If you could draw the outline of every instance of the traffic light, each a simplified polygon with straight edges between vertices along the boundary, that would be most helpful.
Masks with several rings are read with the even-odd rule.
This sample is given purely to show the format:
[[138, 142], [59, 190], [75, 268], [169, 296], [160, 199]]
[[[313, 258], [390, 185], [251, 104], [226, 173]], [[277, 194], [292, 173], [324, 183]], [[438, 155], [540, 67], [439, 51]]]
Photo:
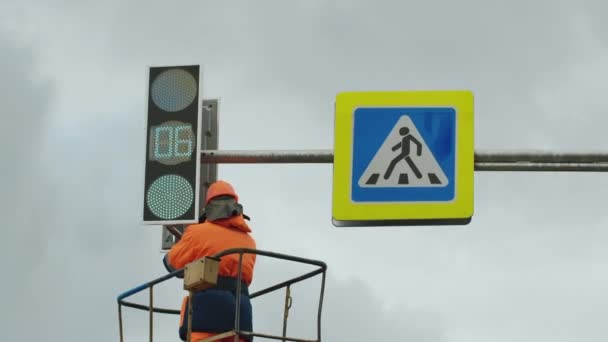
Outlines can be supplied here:
[[179, 66], [149, 67], [146, 137], [146, 151], [143, 219], [144, 224], [173, 224], [198, 222], [199, 212], [199, 182], [201, 115], [200, 66], [196, 65]]

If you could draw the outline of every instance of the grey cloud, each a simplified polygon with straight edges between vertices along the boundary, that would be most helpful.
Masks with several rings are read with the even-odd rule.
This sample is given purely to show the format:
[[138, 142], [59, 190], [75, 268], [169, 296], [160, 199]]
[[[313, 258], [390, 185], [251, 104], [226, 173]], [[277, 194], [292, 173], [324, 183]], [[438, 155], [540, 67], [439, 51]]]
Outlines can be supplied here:
[[[21, 204], [7, 216], [19, 230], [13, 232], [16, 248], [2, 250], [12, 259], [21, 258], [27, 276], [14, 264], [6, 266], [15, 276], [9, 286], [9, 304], [19, 308], [3, 330], [18, 337], [17, 323], [28, 319], [43, 327], [29, 337], [77, 340], [93, 331], [100, 341], [116, 338], [115, 294], [162, 273], [159, 230], [138, 225], [143, 143], [142, 133], [144, 70], [148, 64], [199, 62], [204, 65], [205, 96], [220, 96], [221, 148], [331, 148], [333, 140], [333, 97], [339, 91], [352, 89], [471, 88], [476, 92], [476, 148], [604, 148], [605, 103], [588, 94], [602, 94], [606, 32], [600, 19], [604, 2], [511, 2], [507, 4], [474, 3], [405, 5], [401, 2], [316, 2], [312, 4], [277, 2], [209, 5], [196, 1], [188, 12], [164, 2], [116, 2], [76, 8], [63, 5], [62, 10], [28, 12], [27, 26], [36, 28], [43, 55], [50, 58], [45, 72], [55, 75], [61, 103], [51, 121], [36, 127], [44, 138], [29, 146], [43, 145], [41, 160], [31, 159], [26, 166], [45, 168], [37, 183], [20, 182]], [[236, 183], [249, 213], [261, 248], [319, 254], [335, 269], [336, 279], [330, 280], [325, 315], [326, 340], [342, 339], [344, 322], [360, 322], [366, 311], [389, 336], [419, 336], [423, 340], [509, 340], [573, 338], [584, 328], [589, 340], [602, 335], [606, 280], [599, 268], [606, 261], [603, 203], [606, 185], [602, 175], [570, 174], [476, 174], [476, 214], [472, 226], [453, 228], [336, 229], [331, 226], [331, 165], [220, 165], [220, 176]], [[28, 113], [48, 112], [50, 89], [10, 85], [6, 101], [32, 106]], [[2, 59], [2, 68], [22, 81], [29, 52]], [[310, 329], [303, 304], [313, 301], [296, 293], [293, 331]], [[338, 277], [358, 273], [372, 268], [379, 279], [368, 283], [339, 282]], [[178, 284], [158, 291], [159, 301], [173, 307], [179, 301]], [[146, 334], [146, 313], [136, 313], [128, 336]], [[382, 309], [380, 293], [394, 294], [393, 302], [410, 305], [392, 312]], [[172, 328], [160, 329], [160, 323], [174, 324], [173, 318], [160, 318], [156, 338], [175, 338]], [[361, 298], [362, 311], [341, 312], [353, 297]], [[32, 206], [41, 208], [38, 220], [20, 221]], [[93, 79], [101, 85], [93, 93], [80, 81]], [[32, 312], [17, 305], [29, 299], [40, 308]], [[3, 147], [20, 138], [15, 129], [2, 142]], [[23, 168], [9, 176], [31, 177]], [[37, 117], [31, 114], [20, 118], [31, 124]], [[39, 279], [47, 279], [45, 291], [40, 291]], [[391, 273], [401, 282], [388, 282]], [[8, 56], [15, 49], [1, 49]], [[404, 324], [404, 331], [390, 330]]]
[[0, 198], [0, 214], [3, 224], [3, 242], [1, 263], [5, 279], [2, 297], [3, 307], [7, 309], [7, 315], [1, 320], [2, 331], [10, 335], [27, 313], [23, 306], [31, 304], [30, 296], [20, 290], [37, 280], [36, 274], [48, 249], [46, 241], [52, 230], [43, 223], [47, 216], [54, 210], [53, 196], [45, 175], [44, 141], [45, 127], [48, 123], [48, 113], [54, 97], [51, 85], [47, 81], [38, 77], [39, 62], [35, 57], [35, 51], [29, 47], [17, 45], [5, 32], [0, 31], [0, 49], [2, 53], [0, 64], [0, 72], [3, 76], [0, 85], [0, 95], [2, 99], [2, 134], [0, 134], [0, 147], [2, 154], [2, 167], [0, 171], [2, 187]]
[[[107, 39], [96, 43], [99, 47], [98, 59], [113, 63], [119, 61], [123, 72], [142, 64], [199, 62], [204, 64], [206, 94], [224, 97], [226, 110], [232, 110], [239, 100], [273, 102], [273, 98], [288, 98], [302, 104], [306, 116], [317, 119], [318, 124], [292, 135], [293, 145], [306, 143], [314, 147], [330, 146], [333, 100], [336, 91], [355, 89], [470, 88], [476, 92], [476, 138], [479, 146], [490, 148], [523, 148], [560, 142], [536, 133], [535, 127], [550, 125], [554, 134], [565, 137], [570, 132], [562, 126], [553, 125], [534, 93], [549, 86], [545, 81], [566, 82], [568, 66], [586, 55], [576, 44], [581, 39], [574, 28], [579, 10], [569, 1], [555, 2], [492, 4], [471, 2], [439, 5], [428, 3], [416, 6], [389, 1], [368, 3], [318, 2], [313, 7], [295, 3], [273, 2], [264, 5], [245, 3], [210, 6], [200, 3], [185, 3], [184, 7], [171, 6], [158, 2], [116, 4], [103, 10], [103, 20], [92, 20], [92, 27], [103, 27], [112, 21]], [[268, 146], [267, 139], [284, 139], [284, 135], [263, 124], [254, 133], [244, 127], [279, 119], [289, 108], [271, 104], [265, 107], [238, 108], [238, 112], [256, 111], [256, 115], [239, 115], [237, 119], [224, 120], [232, 135], [243, 136], [261, 146]], [[588, 135], [577, 133], [580, 146], [589, 146]], [[592, 126], [576, 126], [580, 132]], [[284, 91], [286, 87], [294, 90], [294, 95]], [[308, 125], [306, 120], [300, 119], [297, 124]], [[78, 20], [70, 17], [73, 26]], [[238, 89], [240, 95], [232, 94]]]
[[582, 4], [580, 9], [578, 12], [582, 19], [583, 20], [588, 20], [593, 32], [604, 42], [604, 46], [607, 42], [608, 36], [608, 27], [603, 17], [602, 13], [605, 12], [606, 6], [605, 2], [598, 0], [589, 0]]
[[[3, 56], [0, 68], [3, 78], [0, 88], [2, 98], [4, 129], [0, 137], [3, 154], [1, 210], [4, 226], [2, 256], [2, 267], [6, 276], [3, 285], [2, 305], [6, 310], [1, 323], [3, 334], [8, 339], [17, 338], [27, 332], [32, 339], [50, 338], [54, 340], [75, 341], [91, 335], [104, 341], [116, 338], [115, 296], [126, 287], [150, 276], [149, 268], [140, 269], [132, 264], [147, 265], [154, 271], [160, 264], [148, 263], [149, 259], [160, 259], [158, 249], [152, 249], [152, 255], [133, 255], [126, 264], [118, 250], [123, 249], [143, 250], [150, 246], [159, 246], [157, 230], [144, 231], [138, 224], [137, 207], [139, 197], [137, 177], [142, 165], [131, 157], [144, 147], [130, 141], [133, 131], [137, 131], [137, 119], [118, 125], [93, 106], [84, 106], [100, 115], [88, 126], [74, 127], [64, 121], [55, 121], [57, 84], [41, 77], [39, 51], [17, 46], [3, 33], [0, 40]], [[115, 277], [126, 279], [118, 284], [110, 282]]]
[[[133, 52], [127, 60], [146, 63], [157, 60], [200, 60], [206, 67], [208, 84], [212, 90], [224, 78], [230, 79], [232, 89], [239, 89], [249, 101], [287, 97], [308, 105], [304, 115], [317, 119], [320, 125], [297, 131], [292, 137], [293, 144], [306, 143], [313, 147], [330, 145], [332, 119], [333, 97], [338, 91], [368, 89], [468, 88], [476, 92], [476, 135], [478, 146], [489, 148], [522, 148], [562, 142], [536, 133], [536, 127], [549, 127], [556, 136], [569, 136], [570, 130], [554, 123], [535, 96], [535, 92], [548, 86], [544, 81], [567, 82], [568, 66], [587, 54], [576, 46], [581, 38], [575, 30], [578, 8], [570, 1], [500, 4], [469, 1], [450, 4], [425, 3], [414, 6], [401, 2], [319, 2], [310, 7], [295, 3], [273, 2], [265, 5], [243, 3], [237, 6], [210, 7], [200, 4], [187, 13], [178, 8], [169, 9], [156, 3], [142, 10], [141, 25], [125, 33], [122, 29], [141, 6], [124, 5], [116, 22], [113, 42], [118, 52], [128, 46]], [[241, 115], [224, 126], [262, 146], [268, 145], [247, 128], [252, 124], [280, 119], [280, 115], [289, 109], [274, 105], [256, 109], [256, 116]], [[577, 124], [578, 147], [591, 146], [590, 137], [582, 132], [592, 126]], [[262, 125], [256, 131], [269, 138], [284, 139], [284, 135]], [[175, 30], [166, 30], [167, 11], [176, 13]], [[201, 43], [190, 51], [186, 46], [194, 42]], [[294, 90], [294, 95], [285, 93], [286, 86]], [[591, 119], [600, 115], [580, 113]]]
[[[374, 272], [370, 272], [365, 275], [340, 279], [332, 275], [330, 263], [322, 316], [322, 338], [326, 341], [366, 341], [384, 339], [427, 341], [446, 341], [441, 314], [412, 309], [402, 303], [397, 307], [390, 307], [392, 293], [377, 293], [368, 283], [374, 281]], [[288, 319], [288, 331], [291, 336], [315, 338], [316, 329], [315, 322], [320, 280], [314, 278], [294, 285], [291, 293], [293, 300]], [[284, 300], [282, 292], [272, 295], [264, 304], [272, 305], [282, 311]], [[280, 334], [280, 324], [274, 326], [274, 332]], [[280, 322], [281, 315], [274, 314], [275, 322]], [[282, 267], [275, 267], [279, 274]]]

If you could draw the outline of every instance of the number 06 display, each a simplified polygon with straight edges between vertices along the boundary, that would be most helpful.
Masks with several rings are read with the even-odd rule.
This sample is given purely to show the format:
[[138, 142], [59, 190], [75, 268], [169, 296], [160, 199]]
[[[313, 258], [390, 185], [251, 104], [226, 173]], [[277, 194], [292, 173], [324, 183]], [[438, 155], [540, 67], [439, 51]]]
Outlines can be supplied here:
[[146, 129], [147, 135], [143, 221], [148, 224], [173, 224], [198, 222], [198, 215], [200, 143], [201, 128], [200, 66], [153, 67], [149, 68], [149, 79], [147, 121]]

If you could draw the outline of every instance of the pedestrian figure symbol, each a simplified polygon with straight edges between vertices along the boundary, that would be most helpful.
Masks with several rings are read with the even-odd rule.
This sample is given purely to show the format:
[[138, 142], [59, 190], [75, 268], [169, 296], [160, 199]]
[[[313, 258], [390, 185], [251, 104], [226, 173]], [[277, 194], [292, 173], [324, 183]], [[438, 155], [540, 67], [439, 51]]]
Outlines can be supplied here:
[[405, 127], [400, 128], [399, 133], [403, 137], [401, 141], [397, 144], [392, 147], [392, 151], [397, 151], [399, 148], [401, 151], [398, 156], [393, 159], [390, 164], [384, 175], [384, 179], [389, 179], [395, 167], [400, 161], [405, 160], [415, 174], [418, 179], [422, 178], [422, 174], [416, 166], [410, 156], [410, 146], [413, 142], [416, 146], [416, 155], [421, 157], [422, 151], [422, 144], [414, 137], [410, 133], [409, 127]]
[[449, 181], [426, 142], [417, 129], [414, 123], [408, 115], [402, 115], [392, 129], [369, 163], [358, 181], [359, 186], [364, 187], [444, 187], [448, 185]]

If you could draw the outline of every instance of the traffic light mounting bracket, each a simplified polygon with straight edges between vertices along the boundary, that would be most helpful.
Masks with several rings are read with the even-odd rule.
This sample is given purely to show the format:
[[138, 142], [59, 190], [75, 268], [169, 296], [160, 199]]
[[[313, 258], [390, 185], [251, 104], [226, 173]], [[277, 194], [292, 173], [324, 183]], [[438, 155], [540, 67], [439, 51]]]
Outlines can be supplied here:
[[[201, 119], [201, 150], [217, 150], [219, 141], [218, 128], [219, 99], [203, 99], [202, 104]], [[217, 180], [217, 163], [201, 163], [199, 171], [200, 172], [199, 201], [199, 213], [203, 213], [204, 201], [208, 187]], [[161, 251], [165, 252], [171, 248], [179, 239], [185, 228], [185, 225], [171, 225], [169, 226], [163, 225], [162, 234], [162, 240]]]

